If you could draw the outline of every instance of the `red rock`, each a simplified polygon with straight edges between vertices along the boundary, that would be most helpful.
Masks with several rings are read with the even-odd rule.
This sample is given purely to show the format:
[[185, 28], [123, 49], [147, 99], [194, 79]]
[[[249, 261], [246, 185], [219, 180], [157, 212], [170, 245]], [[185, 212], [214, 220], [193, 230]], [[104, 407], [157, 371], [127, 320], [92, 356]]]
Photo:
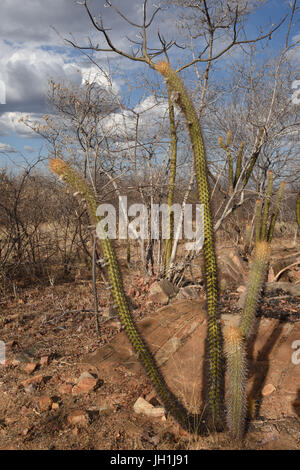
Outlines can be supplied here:
[[89, 423], [89, 417], [85, 410], [75, 410], [70, 414], [68, 415], [67, 420], [71, 425], [86, 427]]
[[76, 395], [84, 393], [88, 393], [94, 390], [97, 386], [99, 382], [97, 378], [96, 378], [88, 372], [83, 372], [85, 373], [82, 373], [78, 380], [77, 384], [72, 388], [72, 395]]
[[49, 356], [44, 356], [42, 357], [41, 357], [40, 361], [40, 365], [43, 366], [44, 366], [48, 365], [49, 361]]
[[30, 428], [28, 427], [24, 428], [22, 431], [22, 435], [25, 436], [27, 435], [30, 430]]
[[72, 384], [68, 383], [64, 383], [59, 386], [58, 390], [60, 394], [70, 394], [72, 391]]
[[37, 367], [37, 363], [29, 363], [25, 364], [25, 365], [23, 369], [26, 373], [30, 374], [34, 372]]
[[28, 379], [21, 382], [21, 384], [24, 388], [28, 386], [29, 385], [34, 385], [38, 384], [42, 382], [44, 377], [42, 376], [44, 375], [37, 375], [33, 377]]
[[52, 403], [53, 403], [51, 398], [48, 396], [44, 396], [40, 398], [39, 402], [39, 406], [42, 411], [45, 411], [51, 409]]

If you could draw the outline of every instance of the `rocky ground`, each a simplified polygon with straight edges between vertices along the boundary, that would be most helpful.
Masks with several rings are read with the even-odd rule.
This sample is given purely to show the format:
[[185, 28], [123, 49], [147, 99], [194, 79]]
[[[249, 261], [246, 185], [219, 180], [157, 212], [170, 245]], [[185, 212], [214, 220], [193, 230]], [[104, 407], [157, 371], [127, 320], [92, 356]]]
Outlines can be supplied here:
[[[130, 346], [118, 320], [109, 308], [108, 295], [99, 280], [100, 330], [96, 329], [91, 280], [87, 280], [17, 288], [13, 295], [3, 295], [0, 301], [1, 340], [6, 343], [6, 361], [0, 368], [0, 449], [166, 449], [170, 450], [247, 448], [252, 449], [300, 449], [300, 364], [293, 364], [292, 355], [296, 350], [291, 346], [300, 339], [300, 276], [299, 265], [287, 269], [276, 279], [277, 273], [284, 268], [285, 260], [296, 259], [297, 251], [279, 249], [271, 265], [267, 287], [258, 311], [258, 328], [249, 350], [249, 376], [250, 416], [246, 437], [243, 444], [232, 443], [226, 432], [204, 435], [197, 435], [184, 430], [165, 412]], [[132, 300], [132, 312], [138, 326], [155, 356], [170, 387], [192, 413], [200, 411], [203, 400], [203, 371], [206, 330], [205, 300], [203, 286], [192, 283], [178, 291], [171, 286], [143, 276], [134, 268], [126, 268], [125, 287]], [[236, 249], [219, 250], [219, 263], [222, 267], [220, 303], [222, 325], [236, 322], [241, 311], [244, 287], [247, 279], [248, 265]], [[193, 272], [196, 278], [201, 280], [201, 272]], [[279, 254], [281, 263], [277, 265]]]

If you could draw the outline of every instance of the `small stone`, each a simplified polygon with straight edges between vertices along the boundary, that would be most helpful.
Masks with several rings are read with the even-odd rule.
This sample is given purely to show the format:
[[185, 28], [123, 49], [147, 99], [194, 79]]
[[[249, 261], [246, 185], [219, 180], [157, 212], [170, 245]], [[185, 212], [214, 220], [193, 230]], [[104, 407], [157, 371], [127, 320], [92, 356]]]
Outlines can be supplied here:
[[88, 393], [95, 390], [99, 384], [99, 380], [92, 375], [88, 372], [83, 372], [85, 373], [82, 373], [78, 380], [77, 384], [72, 388], [72, 395], [77, 395], [85, 393]]
[[58, 390], [60, 394], [70, 394], [72, 391], [72, 386], [73, 388], [72, 384], [68, 383], [64, 383], [59, 386]]
[[268, 396], [272, 394], [276, 389], [274, 385], [270, 383], [271, 384], [267, 384], [262, 390], [262, 396]]
[[21, 382], [21, 384], [25, 389], [28, 386], [32, 385], [32, 386], [40, 384], [43, 380], [43, 375], [37, 375], [33, 377]]
[[237, 292], [240, 293], [244, 292], [246, 290], [246, 286], [245, 285], [241, 285], [237, 288]]
[[77, 382], [78, 382], [84, 379], [89, 378], [96, 379], [94, 378], [96, 377], [89, 372], [86, 371], [82, 373], [79, 378]]
[[58, 410], [59, 408], [59, 403], [57, 402], [53, 403], [52, 404], [51, 409], [54, 410]]
[[170, 295], [166, 291], [164, 288], [165, 286], [160, 283], [162, 282], [156, 282], [151, 285], [151, 287], [149, 293], [149, 299], [153, 302], [159, 303], [164, 305], [168, 304]]
[[12, 358], [11, 363], [13, 366], [17, 366], [21, 364], [19, 363], [22, 362], [17, 359], [13, 359]]
[[40, 365], [43, 366], [44, 366], [48, 365], [49, 361], [49, 356], [44, 356], [42, 357], [41, 357], [40, 361]]
[[200, 297], [200, 289], [198, 288], [192, 288], [188, 286], [186, 286], [181, 288], [180, 288], [179, 292], [177, 296], [178, 299], [196, 299]]
[[48, 396], [44, 396], [40, 398], [39, 402], [39, 406], [42, 411], [50, 410], [52, 405], [52, 399]]
[[68, 415], [67, 419], [69, 423], [70, 424], [76, 426], [80, 426], [84, 427], [88, 426], [89, 422], [89, 417], [85, 410], [75, 410], [70, 414]]
[[23, 370], [27, 373], [30, 374], [34, 372], [37, 367], [37, 363], [28, 363], [24, 366]]
[[129, 296], [134, 297], [136, 292], [136, 291], [132, 286], [129, 290]]
[[165, 409], [162, 407], [155, 407], [141, 397], [139, 397], [135, 403], [133, 407], [134, 411], [138, 414], [144, 414], [148, 416], [155, 417], [161, 417], [165, 415]]

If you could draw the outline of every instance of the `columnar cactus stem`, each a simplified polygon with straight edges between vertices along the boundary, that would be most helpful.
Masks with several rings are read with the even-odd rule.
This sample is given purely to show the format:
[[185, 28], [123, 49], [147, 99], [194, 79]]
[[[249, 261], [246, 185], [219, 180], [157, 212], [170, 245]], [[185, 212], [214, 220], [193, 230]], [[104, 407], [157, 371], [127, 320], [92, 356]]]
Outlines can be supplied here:
[[258, 300], [259, 300], [268, 265], [270, 254], [270, 244], [266, 241], [261, 241], [256, 244], [253, 262], [251, 268], [246, 297], [244, 311], [240, 323], [240, 328], [243, 335], [246, 339], [250, 335], [254, 324], [255, 316]]
[[236, 168], [234, 180], [233, 185], [235, 187], [240, 176], [241, 172], [242, 163], [242, 159], [245, 143], [246, 142], [241, 142], [237, 158]]
[[[186, 427], [188, 426], [188, 417], [185, 410], [167, 386], [156, 364], [154, 359], [140, 335], [136, 327], [132, 318], [127, 299], [125, 294], [116, 256], [110, 240], [105, 234], [105, 232], [101, 232], [100, 237], [104, 259], [107, 264], [108, 272], [113, 298], [117, 306], [120, 319], [130, 340], [152, 383], [163, 402], [167, 410], [172, 413], [179, 423]], [[50, 161], [50, 167], [52, 171], [58, 175], [68, 184], [81, 194], [85, 199], [91, 220], [96, 225], [101, 219], [96, 215], [97, 205], [95, 197], [89, 186], [84, 179], [73, 170], [63, 161], [57, 158]]]
[[245, 347], [242, 333], [238, 327], [230, 326], [224, 330], [226, 362], [228, 375], [228, 381], [229, 385], [226, 398], [227, 418], [228, 427], [232, 438], [240, 440], [243, 436], [245, 429], [245, 422], [247, 406], [246, 387], [246, 378], [247, 372]]
[[[271, 243], [273, 236], [275, 225], [276, 220], [279, 212], [279, 206], [283, 195], [284, 189], [287, 183], [283, 181], [280, 186], [278, 191], [276, 200], [275, 204], [268, 231], [267, 240], [270, 244]], [[299, 206], [300, 208], [300, 203]]]
[[[168, 198], [167, 203], [170, 209], [172, 205], [174, 200], [174, 194], [176, 174], [177, 148], [177, 138], [175, 122], [175, 117], [174, 108], [171, 97], [172, 89], [168, 86], [168, 95], [169, 117], [170, 124], [171, 144], [170, 168], [169, 177]], [[167, 278], [172, 250], [173, 239], [174, 231], [174, 213], [170, 211], [169, 214], [169, 239], [166, 240], [165, 261], [165, 275]]]
[[252, 155], [246, 174], [243, 180], [243, 186], [245, 187], [247, 184], [252, 173], [254, 167], [258, 158], [263, 141], [264, 135], [264, 128], [262, 127], [259, 132], [255, 151]]
[[256, 202], [255, 209], [255, 243], [257, 243], [260, 241], [261, 225], [261, 200], [257, 200]]
[[267, 187], [265, 199], [264, 203], [264, 207], [262, 221], [260, 240], [265, 240], [267, 236], [267, 226], [269, 211], [270, 204], [272, 191], [273, 179], [273, 172], [269, 170], [268, 174]]
[[201, 130], [196, 111], [190, 98], [181, 80], [178, 75], [166, 61], [160, 61], [154, 68], [166, 79], [167, 85], [171, 87], [173, 91], [175, 101], [185, 116], [193, 150], [196, 176], [197, 181], [199, 202], [204, 205], [204, 251], [205, 273], [207, 300], [208, 318], [208, 399], [210, 412], [213, 423], [220, 424], [221, 410], [222, 382], [223, 380], [222, 365], [221, 335], [218, 312], [217, 269], [214, 245], [212, 219], [210, 205], [210, 197], [207, 173], [207, 167], [205, 151]]

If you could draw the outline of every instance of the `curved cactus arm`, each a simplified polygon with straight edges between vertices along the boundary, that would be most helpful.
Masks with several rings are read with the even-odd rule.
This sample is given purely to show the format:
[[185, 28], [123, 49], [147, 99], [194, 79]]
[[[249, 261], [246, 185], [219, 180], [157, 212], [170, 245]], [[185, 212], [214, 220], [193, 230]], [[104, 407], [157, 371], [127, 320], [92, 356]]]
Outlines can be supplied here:
[[[157, 365], [146, 344], [140, 335], [133, 321], [128, 303], [123, 286], [122, 279], [117, 260], [111, 241], [103, 231], [101, 224], [97, 224], [97, 232], [101, 242], [104, 257], [108, 265], [108, 273], [113, 297], [116, 304], [121, 322], [124, 327], [129, 339], [146, 371], [153, 385], [168, 411], [184, 426], [188, 427], [188, 416], [186, 411], [169, 389]], [[86, 202], [91, 220], [96, 224], [102, 219], [97, 216], [97, 204], [95, 196], [87, 183], [83, 178], [70, 168], [68, 164], [57, 158], [50, 161], [50, 169], [83, 196]]]
[[205, 272], [208, 318], [208, 401], [211, 418], [214, 423], [219, 424], [221, 419], [222, 384], [223, 382], [222, 359], [221, 334], [218, 313], [217, 269], [213, 233], [212, 218], [210, 208], [210, 197], [208, 181], [208, 175], [205, 151], [201, 130], [196, 111], [190, 98], [181, 80], [178, 75], [166, 61], [162, 61], [155, 64], [155, 69], [166, 79], [167, 85], [172, 88], [174, 100], [185, 116], [193, 150], [195, 168], [198, 190], [199, 202], [204, 205], [204, 249]]

